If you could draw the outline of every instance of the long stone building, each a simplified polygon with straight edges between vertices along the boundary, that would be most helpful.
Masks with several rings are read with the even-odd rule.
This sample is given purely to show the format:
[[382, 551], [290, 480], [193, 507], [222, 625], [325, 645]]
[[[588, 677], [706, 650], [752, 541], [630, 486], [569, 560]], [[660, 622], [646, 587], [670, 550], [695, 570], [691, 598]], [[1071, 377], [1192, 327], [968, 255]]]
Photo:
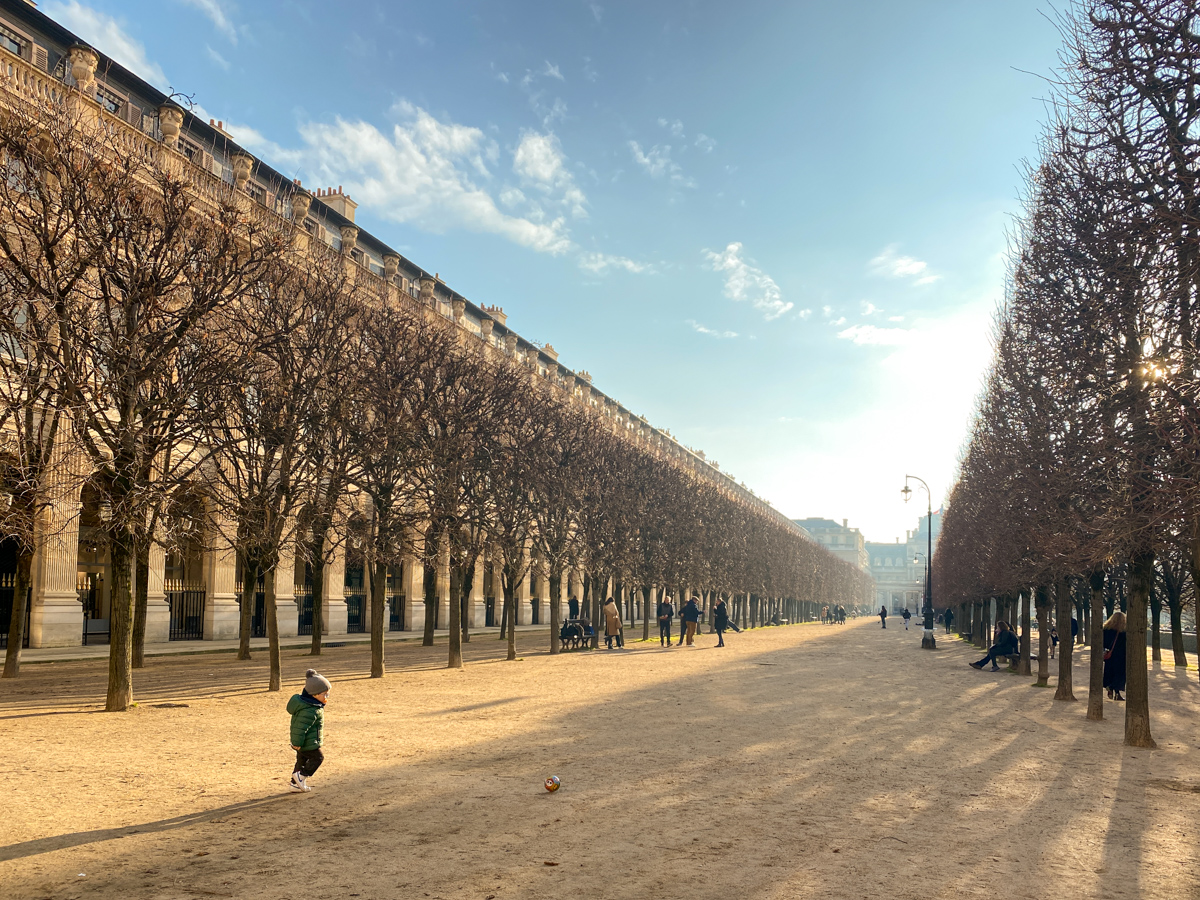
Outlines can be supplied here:
[[[508, 326], [503, 309], [474, 303], [355, 223], [356, 202], [339, 187], [306, 188], [240, 148], [219, 122], [202, 120], [23, 0], [0, 0], [0, 104], [21, 104], [71, 91], [78, 102], [88, 104], [133, 152], [172, 154], [200, 197], [231, 185], [255, 214], [299, 224], [308, 236], [344, 256], [356, 279], [370, 281], [380, 291], [431, 310], [497, 350], [524, 362], [531, 370], [597, 407], [631, 437], [667, 455], [798, 533], [799, 529], [736, 481], [593, 386], [589, 374], [560, 365], [554, 347], [529, 342]], [[101, 536], [105, 510], [85, 486], [57, 504], [58, 526], [36, 557], [25, 638], [32, 647], [68, 646], [105, 639], [108, 631], [110, 571]], [[226, 639], [238, 636], [241, 587], [236, 553], [215, 528], [190, 545], [169, 553], [160, 546], [151, 554], [146, 642]], [[331, 635], [367, 630], [367, 587], [362, 562], [344, 543], [325, 573], [324, 632]], [[419, 630], [424, 627], [423, 565], [410, 557], [392, 571], [387, 584], [391, 630]], [[294, 578], [277, 578], [280, 635], [286, 637], [312, 630], [311, 583], [306, 567], [286, 555], [281, 570], [293, 569]], [[498, 576], [489, 562], [480, 562], [466, 613], [469, 625], [497, 625], [502, 601]], [[535, 568], [518, 590], [517, 624], [547, 622], [548, 578]], [[9, 620], [15, 552], [0, 542], [0, 629]], [[449, 622], [449, 576], [444, 563], [438, 579], [438, 626]], [[253, 632], [263, 633], [262, 592], [257, 592]], [[577, 573], [566, 573], [564, 591], [579, 596]]]

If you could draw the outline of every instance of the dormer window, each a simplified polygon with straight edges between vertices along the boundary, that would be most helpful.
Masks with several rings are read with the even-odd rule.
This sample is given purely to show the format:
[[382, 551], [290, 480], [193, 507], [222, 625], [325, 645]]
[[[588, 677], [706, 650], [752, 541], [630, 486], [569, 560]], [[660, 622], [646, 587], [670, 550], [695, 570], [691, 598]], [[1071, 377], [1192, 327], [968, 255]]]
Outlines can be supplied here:
[[0, 26], [0, 47], [22, 58], [27, 58], [27, 54], [26, 49], [29, 43], [27, 39], [5, 27]]
[[98, 85], [96, 91], [96, 98], [98, 103], [109, 112], [114, 114], [119, 115], [124, 107], [126, 99], [105, 86]]

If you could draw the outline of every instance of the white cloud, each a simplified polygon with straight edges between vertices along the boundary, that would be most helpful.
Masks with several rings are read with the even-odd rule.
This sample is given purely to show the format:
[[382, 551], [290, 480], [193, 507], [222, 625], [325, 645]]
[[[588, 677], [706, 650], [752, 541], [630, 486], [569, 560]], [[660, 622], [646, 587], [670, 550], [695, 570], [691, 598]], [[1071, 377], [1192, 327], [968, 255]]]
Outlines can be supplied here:
[[557, 80], [565, 82], [565, 79], [557, 65], [551, 63], [547, 60], [542, 74], [543, 76], [553, 78]]
[[[302, 145], [292, 150], [278, 146], [253, 130], [230, 123], [228, 127], [239, 143], [283, 169], [317, 185], [342, 184], [358, 202], [384, 218], [436, 232], [459, 228], [499, 235], [529, 249], [558, 255], [573, 248], [564, 216], [551, 217], [536, 209], [523, 216], [502, 213], [486, 184], [492, 180], [491, 166], [499, 160], [499, 147], [478, 128], [440, 121], [420, 108], [401, 100], [392, 110], [399, 120], [387, 134], [369, 122], [337, 119], [330, 123], [306, 123], [299, 128]], [[503, 194], [508, 201], [517, 200], [516, 194]], [[569, 202], [565, 192], [559, 199]]]
[[863, 314], [868, 316], [881, 311], [881, 310], [872, 303], [868, 301], [862, 301], [861, 305]]
[[668, 129], [671, 134], [676, 137], [682, 137], [684, 133], [683, 123], [679, 119], [671, 120], [660, 117], [657, 121], [658, 125], [663, 128]]
[[845, 316], [842, 316], [832, 322], [831, 325], [835, 327], [838, 327], [845, 324], [847, 320]]
[[584, 78], [589, 82], [594, 83], [598, 80], [599, 76], [597, 71], [593, 65], [590, 57], [585, 56], [583, 59], [584, 60], [583, 71]]
[[940, 276], [930, 272], [927, 263], [913, 257], [898, 255], [898, 245], [893, 244], [887, 247], [869, 263], [869, 269], [874, 274], [891, 278], [912, 278], [916, 285], [928, 284], [938, 280]]
[[552, 197], [571, 212], [574, 217], [583, 219], [587, 216], [585, 195], [577, 186], [565, 163], [565, 159], [558, 137], [551, 133], [526, 132], [514, 154], [513, 172], [528, 185], [532, 185], [548, 198]]
[[888, 317], [888, 322], [898, 323], [903, 322], [905, 318], [903, 315], [897, 315]]
[[826, 305], [822, 307], [822, 312], [825, 317], [830, 317], [834, 309], [830, 306]]
[[114, 18], [82, 4], [76, 0], [47, 0], [42, 6], [42, 11], [82, 37], [101, 51], [134, 73], [164, 90], [168, 87], [168, 81], [161, 67], [147, 57], [144, 46], [128, 34]]
[[803, 320], [809, 318], [812, 313], [811, 309], [806, 308], [797, 312], [797, 317]]
[[602, 6], [595, 2], [589, 2], [588, 6], [597, 24], [601, 23], [604, 10]]
[[706, 153], [713, 153], [713, 147], [717, 146], [717, 142], [715, 141], [706, 134], [698, 134], [696, 137], [696, 146], [698, 147]]
[[179, 1], [198, 10], [211, 20], [215, 27], [231, 41], [235, 46], [237, 42], [237, 32], [231, 20], [219, 0], [181, 0]]
[[696, 332], [716, 338], [721, 339], [730, 339], [738, 337], [738, 333], [733, 331], [724, 331], [711, 329], [693, 320], [687, 320], [687, 322]]
[[738, 242], [731, 243], [720, 253], [709, 250], [703, 252], [713, 271], [725, 274], [725, 295], [736, 302], [749, 302], [764, 314], [764, 318], [770, 321], [783, 315], [793, 308], [793, 303], [784, 301], [779, 287], [770, 276], [742, 258], [743, 245]]
[[225, 71], [229, 71], [231, 66], [230, 62], [224, 58], [221, 54], [208, 45], [205, 45], [206, 53], [212, 61]]
[[852, 325], [837, 334], [838, 338], [849, 340], [858, 345], [872, 345], [895, 346], [907, 343], [912, 336], [912, 332], [906, 329], [898, 328], [885, 328], [867, 324]]
[[633, 274], [651, 273], [655, 270], [650, 264], [638, 262], [627, 257], [605, 254], [598, 252], [587, 252], [580, 255], [578, 262], [579, 268], [598, 274], [604, 274], [610, 269], [620, 269]]
[[667, 178], [671, 183], [684, 187], [695, 187], [695, 182], [690, 178], [684, 175], [680, 166], [670, 158], [671, 145], [655, 145], [644, 152], [639, 142], [630, 140], [628, 143], [634, 160], [653, 178]]

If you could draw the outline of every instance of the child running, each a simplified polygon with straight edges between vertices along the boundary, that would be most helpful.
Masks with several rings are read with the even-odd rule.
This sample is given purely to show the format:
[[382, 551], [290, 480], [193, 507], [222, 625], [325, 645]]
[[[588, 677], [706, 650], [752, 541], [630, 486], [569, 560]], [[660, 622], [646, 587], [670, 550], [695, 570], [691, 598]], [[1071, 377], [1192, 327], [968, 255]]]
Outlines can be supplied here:
[[296, 761], [290, 781], [290, 790], [294, 792], [309, 792], [311, 788], [306, 781], [315, 773], [322, 763], [323, 712], [331, 686], [328, 680], [313, 669], [307, 669], [304, 690], [299, 694], [293, 695], [286, 708], [291, 717], [290, 737], [292, 749], [296, 751]]

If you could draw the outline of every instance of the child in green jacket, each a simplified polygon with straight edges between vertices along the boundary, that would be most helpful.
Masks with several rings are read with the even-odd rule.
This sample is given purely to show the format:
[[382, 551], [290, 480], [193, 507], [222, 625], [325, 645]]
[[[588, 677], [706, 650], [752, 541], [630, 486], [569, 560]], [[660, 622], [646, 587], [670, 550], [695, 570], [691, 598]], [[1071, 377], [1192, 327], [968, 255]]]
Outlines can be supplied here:
[[296, 760], [290, 783], [290, 789], [294, 792], [306, 792], [312, 790], [307, 781], [323, 762], [322, 744], [323, 710], [327, 702], [331, 683], [314, 669], [307, 669], [304, 690], [290, 699], [286, 708], [291, 717], [291, 746], [296, 752]]

